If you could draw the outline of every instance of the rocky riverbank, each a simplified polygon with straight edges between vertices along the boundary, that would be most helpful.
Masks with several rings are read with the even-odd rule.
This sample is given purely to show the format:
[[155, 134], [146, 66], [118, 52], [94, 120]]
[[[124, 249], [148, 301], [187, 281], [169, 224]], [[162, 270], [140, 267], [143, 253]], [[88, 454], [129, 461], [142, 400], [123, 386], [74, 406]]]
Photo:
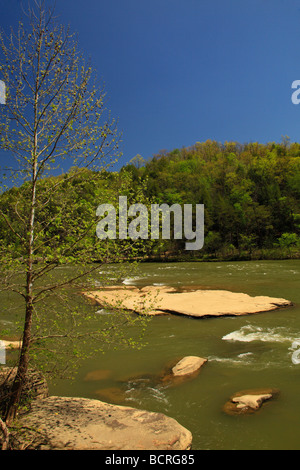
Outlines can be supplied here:
[[[22, 396], [21, 407], [16, 424], [18, 431], [12, 431], [12, 445], [17, 449], [62, 450], [168, 450], [172, 451], [189, 450], [192, 445], [192, 433], [174, 419], [162, 414], [109, 403], [93, 399], [67, 397], [49, 396], [47, 384], [42, 374], [36, 371], [30, 370]], [[197, 356], [187, 356], [167, 366], [157, 380], [170, 383], [172, 381], [178, 385], [185, 378], [195, 378], [207, 360]], [[0, 371], [0, 389], [1, 403], [6, 404], [16, 372], [16, 368], [2, 367]], [[96, 379], [94, 374], [91, 378]], [[99, 374], [95, 375], [98, 380]]]
[[[156, 413], [124, 406], [114, 405], [93, 399], [66, 397], [48, 396], [48, 387], [42, 375], [35, 371], [30, 371], [23, 391], [20, 411], [11, 431], [10, 445], [16, 450], [32, 449], [37, 450], [170, 450], [177, 451], [190, 449], [192, 444], [192, 433], [175, 420], [161, 413]], [[5, 405], [9, 396], [9, 392], [17, 370], [5, 367], [0, 369], [0, 392], [1, 404]], [[1, 445], [1, 432], [0, 434], [0, 449]], [[3, 406], [2, 414], [6, 407]]]
[[[161, 413], [157, 413], [112, 403], [108, 403], [95, 399], [49, 396], [47, 384], [42, 375], [36, 371], [30, 371], [23, 394], [22, 403], [19, 414], [11, 432], [10, 444], [14, 450], [160, 450], [176, 451], [190, 450], [192, 446], [192, 433], [180, 424], [176, 420]], [[153, 381], [153, 385], [158, 384], [168, 387], [177, 386], [188, 380], [194, 380], [208, 361], [200, 356], [186, 356], [165, 366], [164, 370], [156, 376], [144, 378]], [[257, 412], [269, 402], [279, 396], [279, 390], [270, 388], [247, 390], [235, 393], [224, 405], [223, 412], [235, 416], [252, 414]], [[3, 404], [17, 370], [3, 367], [0, 371], [0, 396]], [[102, 380], [105, 371], [95, 371], [87, 375], [86, 380]], [[130, 378], [142, 383], [143, 377]]]

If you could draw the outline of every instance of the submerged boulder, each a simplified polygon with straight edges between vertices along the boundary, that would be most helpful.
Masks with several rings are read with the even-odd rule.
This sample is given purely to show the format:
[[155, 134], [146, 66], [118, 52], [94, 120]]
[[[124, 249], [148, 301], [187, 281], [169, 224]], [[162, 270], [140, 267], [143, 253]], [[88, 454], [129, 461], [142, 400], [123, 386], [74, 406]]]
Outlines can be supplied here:
[[160, 397], [165, 389], [178, 386], [194, 379], [198, 376], [201, 368], [208, 360], [197, 356], [186, 356], [186, 357], [169, 361], [161, 371], [157, 374], [151, 373], [139, 374], [122, 378], [119, 382], [121, 387], [115, 387], [97, 390], [95, 393], [98, 397], [110, 403], [123, 404], [128, 400], [132, 401], [137, 400], [138, 402], [140, 398], [153, 392], [158, 394]]
[[39, 441], [38, 449], [45, 450], [171, 450], [187, 450], [191, 448], [192, 440], [192, 434], [175, 420], [160, 413], [155, 413], [132, 408], [108, 404], [97, 400], [78, 398], [52, 396], [32, 403], [31, 411], [20, 417], [20, 425], [25, 425], [38, 433]]
[[84, 376], [84, 381], [90, 382], [91, 381], [98, 381], [105, 380], [111, 377], [112, 375], [112, 371], [110, 370], [105, 370], [99, 369], [101, 370], [95, 370], [87, 373], [85, 377]]
[[125, 403], [126, 399], [126, 395], [125, 390], [119, 387], [108, 387], [110, 388], [105, 388], [99, 389], [94, 392], [98, 399], [98, 396], [100, 400], [104, 400], [112, 404], [121, 404]]

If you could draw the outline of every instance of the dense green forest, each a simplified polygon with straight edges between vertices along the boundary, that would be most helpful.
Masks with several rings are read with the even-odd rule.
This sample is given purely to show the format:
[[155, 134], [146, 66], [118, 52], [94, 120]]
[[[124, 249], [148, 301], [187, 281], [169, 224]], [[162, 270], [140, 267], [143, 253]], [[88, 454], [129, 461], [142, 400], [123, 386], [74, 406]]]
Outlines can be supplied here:
[[[43, 229], [43, 256], [51, 258], [54, 249], [64, 251], [67, 246], [75, 246], [71, 256], [76, 256], [89, 246], [92, 250], [94, 259], [120, 259], [127, 256], [122, 250], [122, 244], [112, 240], [100, 241], [95, 235], [96, 211], [99, 204], [108, 203], [117, 204], [119, 195], [127, 195], [129, 202], [179, 204], [205, 204], [205, 247], [197, 252], [185, 252], [183, 240], [169, 240], [143, 241], [131, 251], [131, 255], [152, 259], [232, 259], [262, 259], [298, 257], [300, 252], [300, 143], [290, 143], [286, 137], [281, 143], [253, 143], [241, 144], [234, 142], [219, 143], [211, 140], [171, 151], [162, 151], [145, 162], [139, 155], [117, 172], [104, 171], [98, 174], [87, 169], [72, 179], [72, 168], [67, 174], [45, 178], [39, 182], [41, 193], [48, 194], [50, 188], [59, 181], [59, 190], [49, 204], [41, 203], [37, 213], [37, 219]], [[22, 256], [22, 242], [14, 237], [13, 226], [20, 228], [22, 212], [26, 212], [27, 188], [26, 183], [20, 187], [11, 188], [1, 195], [0, 208], [4, 216], [1, 220], [0, 233], [3, 248], [10, 246], [17, 256]], [[74, 241], [86, 231], [92, 220], [92, 231], [74, 245]]]
[[[203, 143], [197, 143], [191, 147], [174, 150], [170, 152], [161, 152], [140, 168], [130, 167], [135, 177], [148, 178], [148, 195], [168, 204], [179, 203], [203, 203], [205, 207], [205, 246], [200, 255], [223, 257], [248, 257], [255, 256], [262, 257], [296, 256], [299, 250], [300, 216], [300, 144], [291, 142], [286, 137], [281, 144], [272, 143], [266, 144], [253, 143], [243, 144], [232, 142], [222, 144], [209, 140]], [[176, 252], [178, 248], [175, 241], [170, 249]]]

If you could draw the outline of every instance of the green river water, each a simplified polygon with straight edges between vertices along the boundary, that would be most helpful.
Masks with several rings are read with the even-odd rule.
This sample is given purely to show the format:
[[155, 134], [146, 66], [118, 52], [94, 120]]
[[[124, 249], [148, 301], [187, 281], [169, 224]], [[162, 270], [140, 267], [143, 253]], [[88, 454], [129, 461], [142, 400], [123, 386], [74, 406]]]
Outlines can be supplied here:
[[[125, 279], [124, 283], [138, 286], [163, 284], [178, 287], [189, 286], [210, 289], [225, 289], [235, 292], [284, 298], [293, 301], [293, 307], [255, 315], [206, 319], [196, 319], [172, 315], [154, 317], [147, 328], [145, 340], [147, 344], [140, 350], [112, 350], [82, 364], [74, 381], [61, 380], [50, 386], [50, 393], [65, 396], [79, 396], [89, 398], [101, 398], [101, 393], [121, 388], [124, 398], [120, 401], [112, 396], [111, 402], [162, 413], [174, 418], [193, 433], [193, 450], [289, 450], [300, 450], [300, 261], [282, 261], [203, 263], [147, 263], [140, 266], [141, 275], [131, 279]], [[207, 358], [207, 363], [196, 378], [173, 387], [147, 380], [147, 374], [158, 374], [170, 361], [189, 355], [195, 355]], [[258, 413], [247, 416], [230, 416], [224, 413], [223, 406], [232, 394], [243, 390], [272, 387], [281, 390], [278, 398], [265, 404]], [[98, 380], [85, 380], [86, 375], [94, 371], [101, 371]], [[99, 308], [99, 320], [110, 314]], [[126, 379], [136, 375], [137, 379]]]

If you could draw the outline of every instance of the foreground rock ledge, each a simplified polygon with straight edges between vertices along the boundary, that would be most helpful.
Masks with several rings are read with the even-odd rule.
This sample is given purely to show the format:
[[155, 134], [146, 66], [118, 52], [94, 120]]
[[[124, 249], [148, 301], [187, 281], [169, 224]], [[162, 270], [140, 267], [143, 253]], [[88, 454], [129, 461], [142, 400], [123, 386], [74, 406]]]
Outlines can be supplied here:
[[140, 314], [153, 315], [159, 315], [172, 313], [177, 314], [200, 318], [223, 316], [236, 316], [252, 314], [275, 310], [276, 309], [292, 306], [292, 302], [281, 298], [274, 298], [263, 296], [252, 297], [246, 294], [220, 290], [201, 290], [177, 292], [174, 288], [164, 286], [160, 287], [152, 286], [148, 286], [140, 289], [136, 287], [128, 286], [124, 287], [116, 286], [104, 288], [100, 291], [86, 292], [83, 294], [103, 307], [124, 308]]
[[97, 400], [53, 396], [32, 403], [32, 408], [30, 412], [20, 417], [20, 424], [33, 429], [40, 437], [41, 443], [39, 448], [43, 450], [183, 450], [190, 450], [192, 442], [192, 434], [175, 420], [160, 413], [156, 413], [120, 406], [108, 404]]

